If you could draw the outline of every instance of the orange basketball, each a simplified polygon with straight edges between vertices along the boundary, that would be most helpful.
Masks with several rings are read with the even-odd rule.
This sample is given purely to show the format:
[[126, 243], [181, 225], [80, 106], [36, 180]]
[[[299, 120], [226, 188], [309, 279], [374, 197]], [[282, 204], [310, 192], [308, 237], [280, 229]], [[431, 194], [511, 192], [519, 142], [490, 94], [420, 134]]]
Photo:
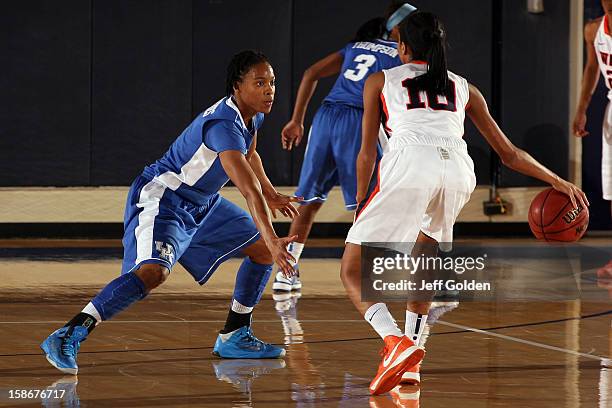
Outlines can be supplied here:
[[587, 229], [589, 221], [589, 213], [588, 209], [579, 204], [577, 209], [573, 208], [569, 197], [565, 194], [551, 188], [548, 188], [539, 193], [533, 200], [529, 209], [528, 220], [530, 228], [535, 237], [550, 242], [574, 242], [578, 240], [583, 236]]

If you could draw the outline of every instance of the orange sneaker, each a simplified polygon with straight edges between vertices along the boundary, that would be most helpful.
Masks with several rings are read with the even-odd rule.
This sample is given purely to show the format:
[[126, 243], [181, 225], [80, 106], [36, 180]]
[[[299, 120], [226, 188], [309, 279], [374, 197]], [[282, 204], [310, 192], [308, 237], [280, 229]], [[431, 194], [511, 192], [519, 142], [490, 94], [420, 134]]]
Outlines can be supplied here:
[[402, 385], [420, 385], [420, 362], [414, 366], [403, 373], [400, 383]]
[[409, 408], [419, 408], [420, 404], [420, 391], [418, 387], [414, 386], [397, 386], [389, 392], [396, 406], [396, 407]]
[[385, 345], [381, 353], [382, 360], [378, 368], [377, 374], [370, 384], [369, 390], [372, 395], [378, 395], [389, 391], [399, 384], [401, 380], [403, 372], [418, 364], [424, 358], [425, 350], [417, 346], [406, 336], [399, 337], [390, 335], [384, 338]]

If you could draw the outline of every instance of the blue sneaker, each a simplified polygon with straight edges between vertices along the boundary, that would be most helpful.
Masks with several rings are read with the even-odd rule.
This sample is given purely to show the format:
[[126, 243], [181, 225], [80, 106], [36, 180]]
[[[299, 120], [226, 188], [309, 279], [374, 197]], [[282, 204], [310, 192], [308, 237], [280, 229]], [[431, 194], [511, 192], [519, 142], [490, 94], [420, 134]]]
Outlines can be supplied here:
[[226, 334], [219, 334], [214, 346], [213, 354], [221, 358], [252, 359], [279, 358], [284, 356], [286, 352], [284, 348], [279, 347], [263, 342], [254, 336], [249, 326], [245, 326]]
[[78, 373], [78, 367], [76, 361], [77, 354], [80, 347], [80, 343], [85, 340], [88, 333], [87, 327], [79, 326], [75, 326], [71, 334], [67, 335], [69, 327], [62, 327], [51, 334], [39, 347], [45, 352], [48, 362], [62, 372], [75, 375]]

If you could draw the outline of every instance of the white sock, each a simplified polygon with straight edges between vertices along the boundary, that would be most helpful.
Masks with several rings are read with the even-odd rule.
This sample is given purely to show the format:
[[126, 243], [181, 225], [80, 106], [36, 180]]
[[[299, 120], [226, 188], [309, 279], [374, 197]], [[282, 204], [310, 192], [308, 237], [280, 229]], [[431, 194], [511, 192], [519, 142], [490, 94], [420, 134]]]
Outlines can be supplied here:
[[250, 307], [243, 305], [235, 299], [233, 299], [231, 305], [231, 310], [237, 313], [242, 314], [251, 313], [254, 307]]
[[299, 262], [299, 259], [301, 255], [304, 248], [305, 244], [297, 242], [292, 242], [287, 245], [287, 250], [295, 259], [295, 263], [291, 262], [292, 266], [293, 266]]
[[419, 345], [420, 339], [425, 327], [427, 319], [427, 315], [418, 314], [407, 310], [406, 311], [405, 334], [417, 345]]
[[84, 309], [80, 312], [88, 314], [96, 319], [97, 322], [96, 325], [101, 323], [102, 322], [102, 318], [92, 302], [90, 302], [83, 308]]
[[390, 335], [402, 337], [403, 335], [392, 316], [388, 310], [386, 304], [382, 303], [377, 303], [368, 308], [364, 316], [365, 319], [383, 339], [387, 336]]

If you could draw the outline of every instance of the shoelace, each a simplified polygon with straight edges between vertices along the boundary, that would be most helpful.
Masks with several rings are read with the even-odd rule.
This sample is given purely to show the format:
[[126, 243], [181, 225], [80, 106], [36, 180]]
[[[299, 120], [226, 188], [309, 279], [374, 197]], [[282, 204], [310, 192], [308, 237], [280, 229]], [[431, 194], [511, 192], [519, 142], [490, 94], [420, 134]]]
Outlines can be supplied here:
[[80, 347], [80, 341], [75, 338], [74, 335], [72, 335], [68, 337], [64, 337], [63, 342], [61, 348], [62, 353], [67, 356], [74, 357], [78, 351]]
[[263, 342], [254, 336], [250, 330], [247, 330], [245, 334], [243, 335], [243, 339], [244, 339], [249, 343], [254, 345], [258, 345], [263, 344]]

